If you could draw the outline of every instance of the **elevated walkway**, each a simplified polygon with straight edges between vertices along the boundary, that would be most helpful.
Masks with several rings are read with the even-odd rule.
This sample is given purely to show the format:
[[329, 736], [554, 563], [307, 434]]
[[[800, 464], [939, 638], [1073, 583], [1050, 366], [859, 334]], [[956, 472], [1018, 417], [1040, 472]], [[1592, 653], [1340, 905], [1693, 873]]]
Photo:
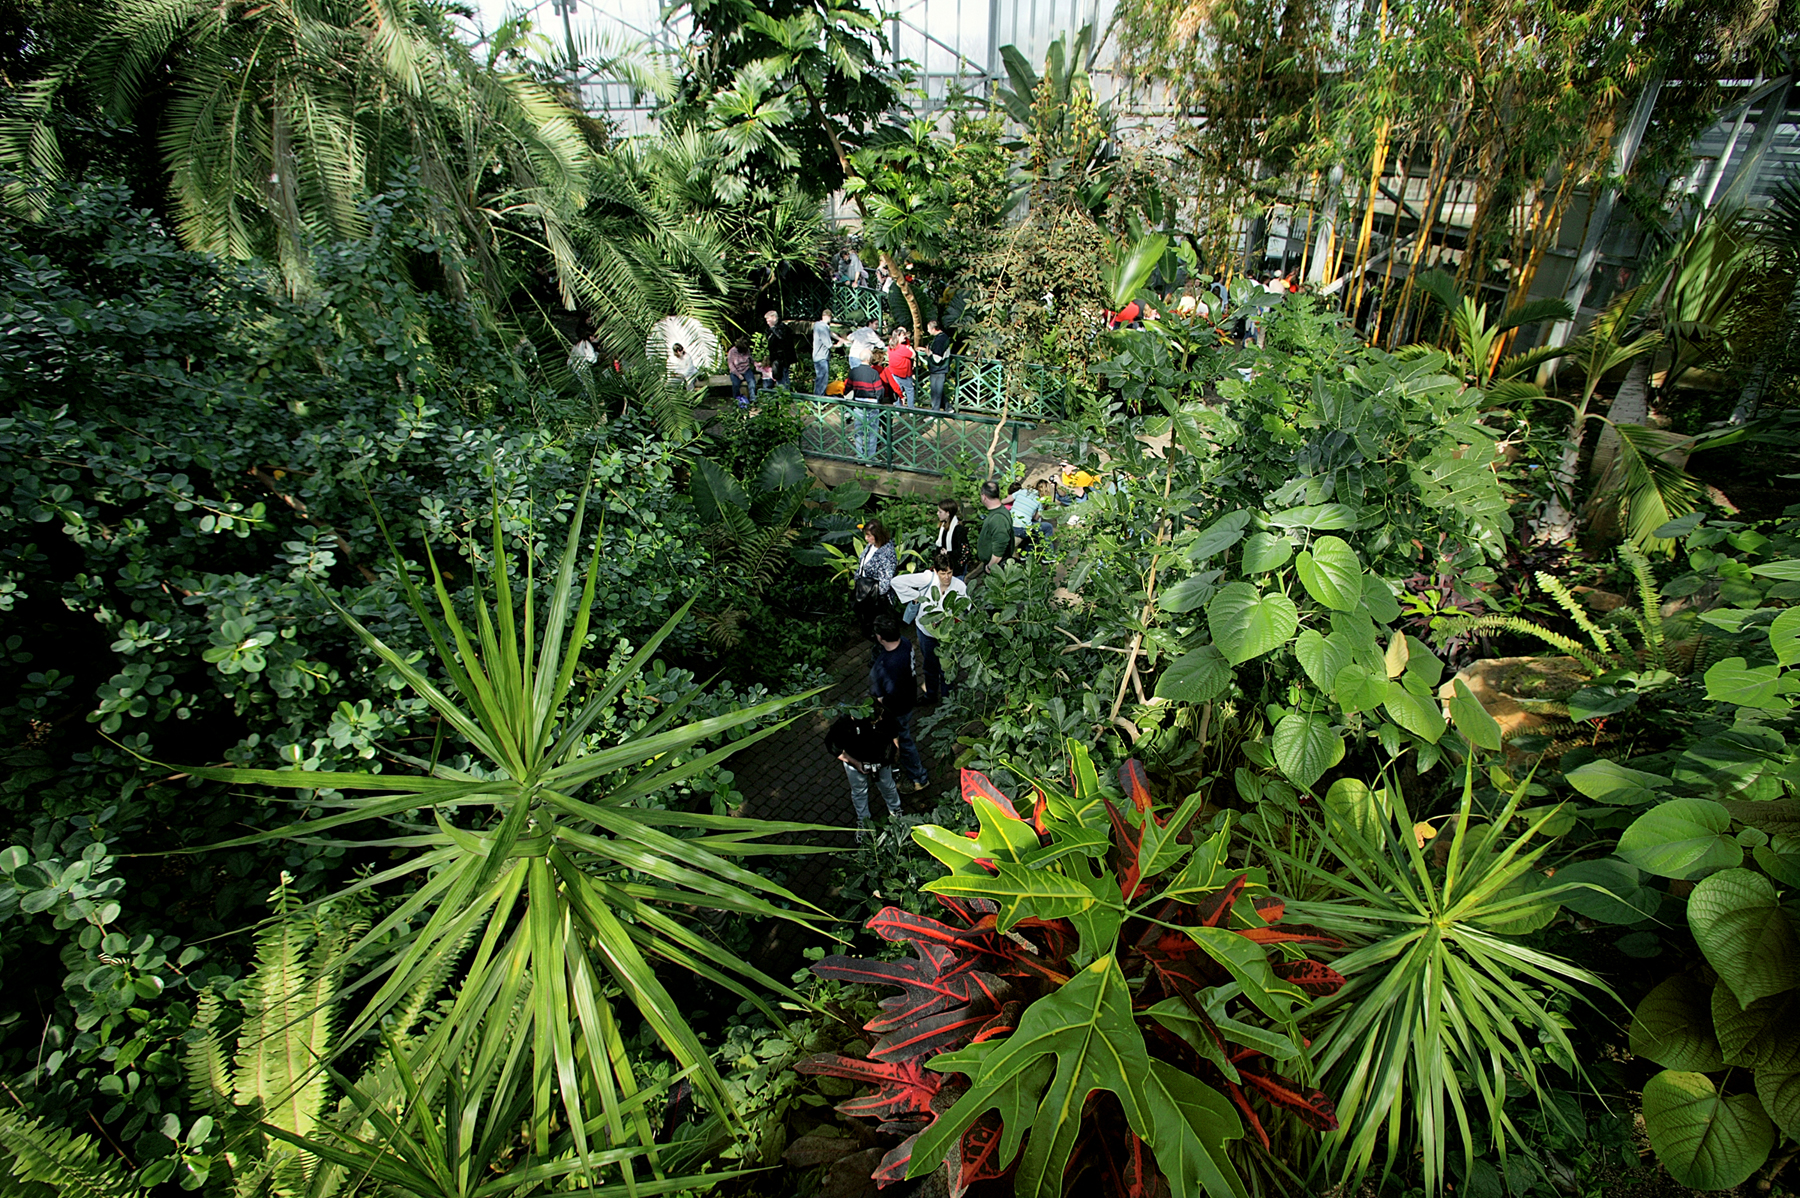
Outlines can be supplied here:
[[940, 412], [928, 408], [878, 404], [837, 397], [795, 395], [795, 403], [802, 422], [801, 448], [819, 479], [831, 485], [873, 472], [884, 479], [884, 493], [923, 493], [937, 490], [943, 477], [954, 474], [986, 479], [990, 453], [995, 475], [1010, 475], [1017, 465], [1034, 457], [1033, 445], [1049, 431], [1033, 422], [967, 412]]

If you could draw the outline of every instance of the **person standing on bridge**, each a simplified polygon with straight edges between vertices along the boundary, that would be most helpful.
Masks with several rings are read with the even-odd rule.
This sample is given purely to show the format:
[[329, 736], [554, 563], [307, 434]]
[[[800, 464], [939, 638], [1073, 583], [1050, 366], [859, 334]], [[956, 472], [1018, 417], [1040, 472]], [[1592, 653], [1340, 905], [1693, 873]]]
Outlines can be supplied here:
[[763, 314], [768, 328], [767, 339], [771, 383], [790, 386], [790, 371], [796, 356], [796, 340], [792, 329], [780, 320], [778, 311], [771, 309]]
[[911, 344], [909, 332], [905, 326], [898, 326], [893, 332], [888, 352], [888, 370], [899, 394], [899, 403], [910, 408], [915, 404], [915, 352]]
[[831, 324], [832, 314], [830, 308], [824, 308], [819, 320], [812, 325], [812, 357], [815, 377], [813, 395], [825, 395], [830, 373], [829, 362], [830, 352], [834, 345], [846, 344], [843, 338], [835, 334]]
[[931, 407], [935, 410], [941, 411], [945, 409], [945, 395], [951, 356], [949, 335], [936, 319], [926, 322], [930, 338], [928, 345]]

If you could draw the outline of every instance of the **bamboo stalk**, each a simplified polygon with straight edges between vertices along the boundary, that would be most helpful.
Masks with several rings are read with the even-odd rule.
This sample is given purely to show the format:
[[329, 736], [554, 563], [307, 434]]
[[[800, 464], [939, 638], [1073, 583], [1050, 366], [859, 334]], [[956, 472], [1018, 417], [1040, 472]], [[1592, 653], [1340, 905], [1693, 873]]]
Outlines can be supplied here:
[[[1395, 217], [1391, 231], [1391, 246], [1397, 247], [1399, 236], [1399, 220], [1403, 208], [1410, 177], [1410, 155], [1402, 155], [1398, 161], [1396, 172], [1398, 183]], [[1372, 346], [1379, 342], [1382, 322], [1382, 312], [1379, 299], [1375, 307], [1373, 323], [1368, 343]], [[1386, 295], [1391, 284], [1397, 252], [1391, 247], [1383, 279], [1382, 298]]]
[[1367, 202], [1355, 252], [1352, 258], [1354, 276], [1345, 309], [1353, 323], [1362, 293], [1364, 266], [1367, 261], [1375, 215], [1375, 206], [1378, 199], [1380, 182], [1386, 162], [1390, 121], [1384, 117], [1377, 134], [1367, 194]]
[[1416, 282], [1429, 247], [1430, 238], [1439, 217], [1440, 209], [1449, 180], [1449, 164], [1455, 159], [1450, 134], [1446, 133], [1439, 141], [1429, 170], [1427, 203], [1420, 231], [1402, 293], [1397, 316], [1390, 337], [1390, 349], [1403, 333]]

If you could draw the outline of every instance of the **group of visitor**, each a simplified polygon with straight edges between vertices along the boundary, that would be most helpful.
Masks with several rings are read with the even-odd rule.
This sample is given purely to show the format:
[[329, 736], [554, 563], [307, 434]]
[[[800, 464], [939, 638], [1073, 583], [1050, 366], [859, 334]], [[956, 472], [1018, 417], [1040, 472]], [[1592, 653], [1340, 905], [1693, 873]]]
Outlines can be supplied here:
[[[863, 544], [853, 580], [853, 608], [861, 634], [875, 643], [870, 689], [874, 709], [868, 716], [845, 715], [833, 724], [825, 743], [847, 770], [859, 836], [868, 828], [870, 787], [880, 791], [891, 817], [900, 816], [900, 793], [894, 772], [897, 767], [918, 791], [930, 781], [911, 729], [916, 707], [938, 703], [951, 692], [937, 648], [947, 622], [961, 618], [946, 605], [951, 596], [968, 599], [968, 584], [1028, 549], [1047, 543], [1054, 525], [1047, 513], [1074, 499], [1063, 494], [1056, 478], [1046, 476], [1028, 484], [1022, 474], [1010, 495], [995, 481], [984, 483], [979, 492], [983, 513], [972, 543], [957, 499], [941, 499], [926, 571], [898, 573], [898, 551], [890, 530], [879, 518], [861, 525]], [[1065, 464], [1062, 477], [1087, 488], [1100, 480]], [[913, 627], [919, 665], [917, 675], [904, 633], [906, 623]]]

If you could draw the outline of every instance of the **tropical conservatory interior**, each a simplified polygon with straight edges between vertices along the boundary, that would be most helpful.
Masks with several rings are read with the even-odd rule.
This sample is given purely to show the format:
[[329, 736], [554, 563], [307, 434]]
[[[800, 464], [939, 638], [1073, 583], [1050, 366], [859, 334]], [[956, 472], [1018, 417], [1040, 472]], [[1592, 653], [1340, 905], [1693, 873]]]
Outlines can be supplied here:
[[0, 1198], [1653, 1198], [1800, 1193], [1800, 0], [0, 0]]

